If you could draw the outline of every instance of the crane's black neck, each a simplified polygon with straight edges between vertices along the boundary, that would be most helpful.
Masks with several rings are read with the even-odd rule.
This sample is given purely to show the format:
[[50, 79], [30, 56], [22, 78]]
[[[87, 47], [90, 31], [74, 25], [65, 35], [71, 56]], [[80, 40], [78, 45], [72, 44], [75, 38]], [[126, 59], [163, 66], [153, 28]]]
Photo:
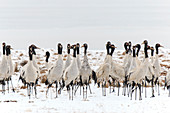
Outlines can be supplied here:
[[128, 54], [127, 43], [125, 43], [124, 46], [126, 53], [127, 54]]
[[77, 55], [79, 55], [79, 47], [76, 47], [77, 51]]
[[111, 55], [112, 56], [114, 52], [115, 48], [111, 48], [110, 56]]
[[3, 45], [3, 55], [5, 55], [5, 51], [6, 47], [7, 46]]
[[131, 52], [132, 52], [131, 47], [131, 45], [129, 45], [129, 47], [128, 51]]
[[48, 62], [49, 58], [49, 56], [46, 56], [46, 62]]
[[151, 52], [151, 56], [154, 56], [154, 50], [152, 48]]
[[32, 54], [35, 55], [36, 55], [35, 49], [36, 48], [32, 47]]
[[136, 49], [134, 47], [133, 50], [133, 57], [136, 57], [136, 52], [135, 54]]
[[73, 49], [73, 57], [76, 58], [76, 50], [78, 49]]
[[29, 58], [31, 62], [33, 59], [33, 57], [31, 51], [29, 51]]
[[157, 45], [155, 48], [156, 48], [156, 54], [159, 54], [159, 50]]
[[68, 46], [67, 51], [67, 53], [70, 54], [70, 48]]
[[84, 55], [88, 54], [87, 53], [87, 47], [84, 47]]
[[148, 51], [147, 53], [148, 48], [146, 48], [148, 47], [144, 48], [145, 58], [148, 58]]
[[46, 57], [46, 62], [48, 62], [49, 57]]
[[139, 55], [140, 47], [138, 47], [136, 55], [138, 56]]
[[109, 55], [109, 47], [110, 49], [109, 44], [106, 45], [107, 55]]
[[58, 47], [58, 54], [61, 55], [62, 53], [62, 47]]
[[46, 61], [47, 63], [50, 56], [50, 54], [48, 50], [46, 53]]
[[6, 47], [6, 56], [8, 56], [12, 53], [11, 52], [9, 47]]

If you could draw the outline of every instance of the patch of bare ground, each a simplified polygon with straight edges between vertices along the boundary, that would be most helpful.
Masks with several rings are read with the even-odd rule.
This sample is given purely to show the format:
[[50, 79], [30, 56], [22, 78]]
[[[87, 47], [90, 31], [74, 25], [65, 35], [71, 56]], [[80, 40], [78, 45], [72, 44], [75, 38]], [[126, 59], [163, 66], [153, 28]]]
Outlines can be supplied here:
[[164, 55], [162, 54], [160, 55], [158, 56], [160, 57], [164, 57]]
[[23, 66], [27, 64], [28, 62], [29, 61], [25, 60], [21, 62], [20, 65]]
[[164, 67], [168, 69], [170, 68], [170, 66], [165, 64], [160, 64], [161, 67]]
[[89, 56], [91, 56], [90, 52], [88, 55]]
[[20, 95], [24, 96], [25, 98], [26, 96], [26, 95], [22, 93]]
[[162, 60], [162, 62], [170, 62], [170, 60]]
[[26, 86], [21, 86], [20, 89], [26, 89], [28, 87]]
[[17, 61], [16, 63], [15, 61], [15, 67], [14, 72], [19, 72], [18, 65]]
[[58, 53], [54, 53], [53, 55], [58, 55]]
[[40, 86], [42, 85], [38, 84], [35, 86], [42, 87]]
[[125, 55], [125, 52], [123, 52], [122, 55]]
[[41, 65], [41, 63], [39, 62], [36, 63], [39, 65]]
[[162, 71], [160, 75], [162, 76], [166, 76], [167, 75], [167, 71], [163, 71], [163, 73]]
[[20, 57], [24, 55], [22, 52], [19, 56], [20, 56]]
[[34, 103], [34, 101], [28, 101], [28, 103]]
[[45, 83], [46, 79], [47, 81], [47, 76], [45, 75], [40, 77], [41, 83]]
[[123, 57], [119, 57], [119, 59], [123, 59]]
[[64, 57], [67, 57], [67, 55], [64, 55]]
[[47, 69], [43, 69], [45, 70], [41, 70], [40, 73], [41, 74], [43, 74], [47, 72]]
[[92, 58], [92, 60], [97, 60], [97, 58]]
[[40, 92], [44, 92], [44, 90], [40, 90]]
[[3, 102], [17, 102], [17, 100], [6, 100]]

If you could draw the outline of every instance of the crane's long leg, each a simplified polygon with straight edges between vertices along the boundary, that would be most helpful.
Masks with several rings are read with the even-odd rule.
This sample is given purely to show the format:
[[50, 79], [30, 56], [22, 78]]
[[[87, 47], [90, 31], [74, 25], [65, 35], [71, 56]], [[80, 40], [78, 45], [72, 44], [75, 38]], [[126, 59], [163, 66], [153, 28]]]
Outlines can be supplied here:
[[60, 81], [59, 83], [60, 87], [58, 91], [58, 94], [61, 94], [61, 90], [62, 86]]
[[152, 77], [152, 83], [151, 81], [152, 87], [152, 96], [150, 97], [155, 97], [154, 94], [154, 86], [153, 88], [154, 82], [154, 77]]
[[12, 79], [10, 78], [11, 81], [12, 91], [15, 92], [15, 90], [13, 86]]
[[168, 97], [170, 97], [170, 86], [168, 86], [169, 93]]
[[[109, 91], [111, 94], [111, 81], [109, 79], [109, 83], [110, 91]], [[114, 87], [114, 86], [113, 85], [113, 87]]]
[[33, 84], [31, 85], [32, 89], [32, 96], [33, 94]]
[[143, 92], [144, 81], [142, 79], [142, 94]]
[[159, 84], [159, 79], [158, 82], [158, 96], [160, 96]]
[[141, 89], [141, 84], [138, 84], [139, 90], [139, 100], [142, 100], [142, 97], [141, 92], [142, 94]]
[[29, 87], [27, 83], [27, 95], [29, 95]]
[[67, 91], [69, 94], [69, 100], [71, 100], [70, 89], [70, 85], [65, 86], [67, 87]]
[[84, 98], [84, 85], [83, 87], [83, 100]]
[[122, 95], [124, 95], [124, 80], [123, 83], [123, 88]]
[[125, 81], [124, 86], [124, 96], [126, 96], [126, 92], [127, 82], [127, 76], [125, 76], [125, 80], [124, 83]]
[[158, 77], [156, 77], [155, 82], [155, 90], [157, 93], [157, 87]]
[[28, 85], [28, 92], [29, 100], [31, 97], [31, 87], [29, 83]]
[[2, 84], [2, 93], [5, 94], [5, 85]]
[[56, 99], [58, 96], [57, 92], [58, 93], [57, 87], [58, 89], [58, 82], [56, 80]]
[[86, 86], [86, 100], [87, 98], [87, 84]]
[[146, 87], [147, 86], [146, 83], [146, 77], [145, 79], [145, 98], [147, 98], [147, 94]]
[[102, 82], [102, 96], [104, 96], [104, 91], [103, 90], [104, 86], [103, 85], [103, 80]]
[[47, 96], [49, 89], [52, 85], [53, 84], [49, 84], [47, 88], [46, 95], [46, 99], [47, 97]]
[[81, 85], [80, 87], [80, 96], [81, 94]]
[[74, 85], [72, 85], [72, 99], [73, 101], [73, 97]]
[[106, 80], [104, 83], [104, 96], [106, 96]]
[[80, 87], [78, 86], [82, 87], [79, 85], [78, 85], [74, 92], [74, 94], [75, 96], [78, 89]]
[[133, 87], [134, 88], [135, 87], [135, 83], [133, 81], [131, 89], [131, 96], [130, 100], [132, 100], [132, 95], [134, 91]]
[[88, 85], [89, 87], [90, 94], [92, 94], [91, 88], [89, 83]]
[[119, 97], [120, 88], [120, 84], [118, 80], [118, 95]]
[[9, 94], [9, 79], [8, 77], [7, 82], [8, 92]]
[[127, 96], [129, 92], [128, 93], [129, 89], [129, 85], [126, 83], [127, 92]]
[[112, 78], [113, 84], [113, 91], [111, 92], [115, 92], [115, 79]]
[[135, 93], [135, 100], [137, 100], [137, 86], [136, 84]]
[[166, 76], [165, 79], [164, 89], [165, 91], [166, 83]]
[[37, 98], [37, 94], [36, 83], [34, 87], [35, 94], [35, 98]]
[[131, 84], [129, 84], [128, 96], [128, 98], [131, 90]]

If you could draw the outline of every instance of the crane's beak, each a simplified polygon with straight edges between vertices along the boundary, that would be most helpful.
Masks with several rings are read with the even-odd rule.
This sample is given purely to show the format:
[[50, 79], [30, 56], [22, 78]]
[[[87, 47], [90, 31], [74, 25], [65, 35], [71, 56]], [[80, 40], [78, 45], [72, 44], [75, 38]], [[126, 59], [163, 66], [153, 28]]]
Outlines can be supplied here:
[[85, 46], [83, 45], [82, 45], [81, 48]]
[[152, 48], [151, 46], [150, 50], [154, 50], [153, 46]]
[[42, 49], [40, 48], [36, 46], [35, 49]]
[[160, 45], [160, 47], [164, 48], [164, 46]]

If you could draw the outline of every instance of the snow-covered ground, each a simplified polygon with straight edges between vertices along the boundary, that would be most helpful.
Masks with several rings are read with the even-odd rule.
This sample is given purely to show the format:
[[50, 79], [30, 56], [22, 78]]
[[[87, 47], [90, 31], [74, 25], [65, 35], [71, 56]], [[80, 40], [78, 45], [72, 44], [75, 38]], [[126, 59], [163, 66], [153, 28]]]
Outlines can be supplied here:
[[[83, 100], [83, 96], [81, 95], [79, 89], [77, 92], [75, 97], [74, 95], [74, 100], [69, 100], [68, 94], [65, 88], [59, 97], [55, 99], [55, 88], [51, 88], [47, 99], [45, 93], [47, 88], [43, 82], [42, 84], [40, 79], [39, 84], [37, 87], [38, 91], [37, 92], [38, 94], [36, 99], [33, 95], [30, 100], [27, 94], [27, 90], [22, 88], [23, 85], [20, 80], [18, 83], [19, 72], [14, 72], [16, 73], [12, 77], [15, 89], [15, 93], [13, 93], [11, 89], [9, 93], [6, 91], [5, 95], [0, 92], [0, 102], [1, 112], [6, 113], [10, 112], [14, 113], [22, 112], [20, 113], [27, 112], [35, 112], [46, 113], [61, 112], [66, 113], [64, 112], [78, 113], [99, 112], [106, 113], [104, 112], [113, 113], [140, 113], [144, 113], [148, 112], [149, 113], [154, 112], [159, 113], [159, 112], [163, 113], [167, 113], [170, 109], [169, 105], [170, 103], [170, 99], [168, 96], [168, 91], [162, 87], [160, 89], [160, 97], [155, 91], [155, 98], [150, 98], [151, 94], [151, 89], [149, 86], [147, 89], [147, 98], [144, 97], [145, 92], [142, 93], [142, 101], [139, 101], [139, 99], [135, 100], [134, 95], [132, 100], [127, 96], [122, 96], [122, 87], [120, 92], [120, 96], [117, 96], [117, 87], [114, 93], [110, 93], [108, 87], [106, 96], [102, 96], [102, 92], [101, 88], [97, 88], [97, 85], [91, 84], [92, 94], [90, 94], [88, 89], [88, 95], [87, 100]], [[46, 69], [44, 66], [45, 58], [44, 56], [46, 51], [49, 50], [51, 54], [50, 61], [54, 62], [57, 57], [56, 51], [53, 49], [42, 49], [37, 51], [37, 62], [40, 67], [41, 71], [41, 76], [47, 75]], [[105, 51], [101, 50], [102, 51], [92, 50], [88, 52], [89, 61], [92, 69], [96, 70], [103, 61], [105, 57]], [[168, 70], [170, 58], [170, 50], [164, 49], [160, 49], [160, 60], [162, 68], [161, 73], [162, 73], [160, 78], [162, 79], [161, 83], [164, 84], [163, 79], [164, 81], [164, 76]], [[19, 69], [21, 68], [20, 63], [25, 60], [28, 60], [27, 51], [21, 50], [14, 50], [12, 53], [13, 62], [17, 64], [17, 68]], [[116, 50], [113, 56], [113, 60], [121, 64], [123, 59], [123, 51]], [[66, 54], [65, 51], [63, 57], [64, 61], [66, 58]], [[141, 59], [142, 61], [143, 52], [140, 52]]]

